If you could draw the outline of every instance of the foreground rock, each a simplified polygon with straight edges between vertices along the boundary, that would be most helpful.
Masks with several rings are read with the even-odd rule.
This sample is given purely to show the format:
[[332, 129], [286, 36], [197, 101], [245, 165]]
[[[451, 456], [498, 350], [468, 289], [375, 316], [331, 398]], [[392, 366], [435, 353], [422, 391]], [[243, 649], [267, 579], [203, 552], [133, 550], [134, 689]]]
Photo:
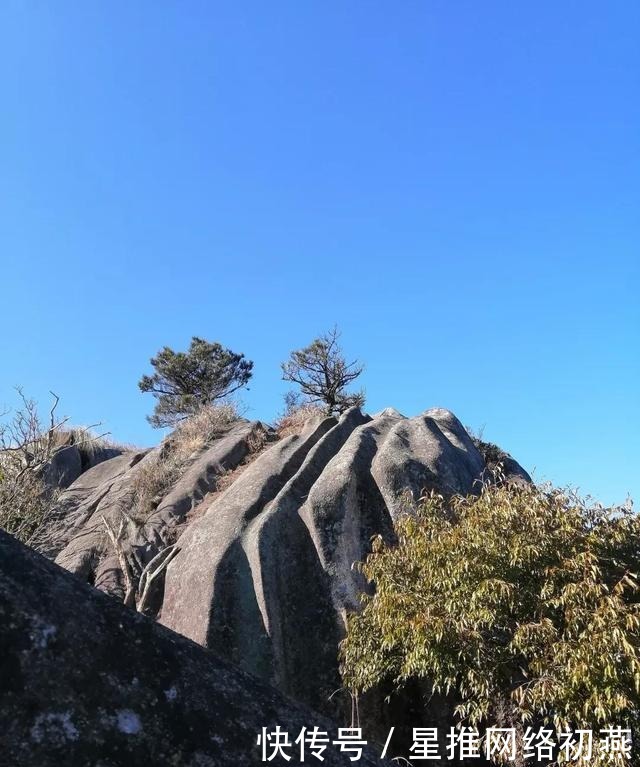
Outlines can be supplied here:
[[[137, 765], [174, 765], [184, 767], [232, 767], [263, 763], [255, 740], [263, 727], [272, 730], [278, 725], [295, 738], [303, 727], [319, 726], [335, 738], [336, 727], [188, 640], [126, 608], [113, 599], [97, 591], [0, 531], [0, 763], [25, 767], [73, 766], [114, 767]], [[350, 765], [349, 757], [332, 745], [323, 753], [325, 765]], [[366, 766], [380, 763], [371, 752], [365, 752], [359, 763]], [[279, 765], [300, 763], [295, 757], [289, 763], [280, 757], [270, 762]]]

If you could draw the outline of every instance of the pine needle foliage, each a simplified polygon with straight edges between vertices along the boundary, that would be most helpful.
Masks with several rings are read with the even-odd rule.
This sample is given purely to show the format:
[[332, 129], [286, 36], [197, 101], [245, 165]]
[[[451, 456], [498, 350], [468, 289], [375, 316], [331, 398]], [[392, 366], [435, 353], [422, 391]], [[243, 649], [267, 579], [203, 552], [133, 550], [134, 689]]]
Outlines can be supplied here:
[[155, 372], [151, 375], [143, 375], [138, 384], [140, 391], [152, 393], [156, 400], [154, 412], [148, 419], [152, 426], [159, 428], [174, 426], [203, 408], [217, 403], [247, 385], [252, 375], [253, 363], [240, 354], [236, 353], [216, 342], [210, 342], [194, 336], [187, 352], [176, 352], [165, 345], [150, 362]]

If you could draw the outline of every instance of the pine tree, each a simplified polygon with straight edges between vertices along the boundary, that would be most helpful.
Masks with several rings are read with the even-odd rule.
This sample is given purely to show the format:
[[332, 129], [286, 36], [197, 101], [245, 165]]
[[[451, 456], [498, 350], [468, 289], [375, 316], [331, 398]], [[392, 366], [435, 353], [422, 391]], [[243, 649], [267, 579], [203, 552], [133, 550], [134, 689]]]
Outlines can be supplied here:
[[141, 392], [151, 392], [157, 400], [153, 414], [147, 418], [156, 429], [174, 425], [188, 416], [246, 386], [252, 375], [253, 362], [245, 359], [244, 355], [235, 353], [216, 342], [212, 343], [197, 337], [193, 337], [188, 352], [177, 352], [166, 346], [150, 361], [155, 371], [152, 375], [144, 375], [138, 383]]

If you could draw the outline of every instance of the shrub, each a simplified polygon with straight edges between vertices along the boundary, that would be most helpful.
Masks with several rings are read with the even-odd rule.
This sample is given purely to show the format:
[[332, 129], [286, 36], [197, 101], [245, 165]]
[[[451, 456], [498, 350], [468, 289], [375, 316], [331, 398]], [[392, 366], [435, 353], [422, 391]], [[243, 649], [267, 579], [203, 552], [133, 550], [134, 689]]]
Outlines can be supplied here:
[[587, 504], [570, 493], [528, 486], [486, 486], [478, 498], [459, 498], [446, 502], [441, 496], [429, 495], [416, 513], [398, 521], [398, 546], [390, 547], [378, 538], [361, 570], [375, 585], [375, 593], [363, 597], [362, 612], [351, 616], [341, 652], [345, 684], [361, 692], [389, 679], [397, 688], [414, 678], [428, 681], [436, 692], [456, 693], [458, 717], [473, 724], [492, 723], [501, 718], [511, 722], [551, 722], [556, 728], [631, 723], [637, 727], [640, 695], [640, 518], [628, 508], [609, 510]]
[[40, 477], [32, 471], [28, 470], [21, 474], [13, 473], [13, 467], [0, 459], [0, 527], [27, 544], [47, 520], [50, 510], [55, 498], [55, 492], [46, 486]]
[[0, 424], [0, 526], [23, 542], [31, 543], [50, 517], [59, 490], [45, 481], [47, 465], [57, 450], [68, 445], [75, 445], [89, 457], [92, 451], [110, 444], [103, 438], [107, 435], [95, 435], [89, 427], [66, 427], [68, 418], [58, 418], [55, 413], [60, 399], [52, 393], [53, 400], [47, 424], [42, 423], [35, 401], [26, 397], [20, 388], [17, 388], [21, 406], [14, 411], [9, 418]]

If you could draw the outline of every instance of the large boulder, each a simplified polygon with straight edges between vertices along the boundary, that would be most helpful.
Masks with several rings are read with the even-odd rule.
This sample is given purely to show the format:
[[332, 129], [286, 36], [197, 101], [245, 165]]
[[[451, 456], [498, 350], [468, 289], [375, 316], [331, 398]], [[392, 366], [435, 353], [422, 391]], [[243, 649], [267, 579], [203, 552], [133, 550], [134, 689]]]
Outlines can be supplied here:
[[486, 463], [458, 419], [449, 411], [434, 408], [415, 418], [406, 418], [391, 408], [371, 418], [353, 407], [336, 422], [331, 419], [310, 424], [301, 435], [282, 440], [264, 453], [190, 525], [179, 541], [180, 551], [168, 567], [161, 622], [221, 654], [316, 708], [334, 712], [336, 699], [329, 700], [340, 684], [336, 647], [344, 633], [346, 612], [358, 608], [359, 596], [366, 585], [353, 565], [368, 554], [373, 536], [379, 534], [389, 541], [394, 539], [393, 519], [431, 489], [447, 495], [478, 492]]
[[57, 557], [83, 529], [92, 517], [103, 500], [110, 492], [119, 479], [130, 471], [149, 451], [125, 452], [103, 462], [81, 474], [58, 498], [46, 524], [38, 533], [34, 547], [42, 553], [51, 558]]
[[[332, 418], [326, 418], [310, 425], [301, 435], [292, 435], [278, 442], [254, 461], [244, 472], [241, 481], [236, 481], [222, 494], [213, 501], [199, 520], [188, 527], [180, 539], [180, 549], [188, 553], [180, 558], [179, 576], [169, 580], [165, 592], [162, 615], [163, 622], [181, 633], [206, 646], [223, 649], [230, 658], [258, 672], [263, 663], [256, 655], [262, 642], [255, 643], [255, 634], [262, 635], [262, 619], [257, 604], [249, 564], [240, 541], [251, 521], [271, 502], [300, 467], [310, 450], [337, 422]], [[182, 587], [189, 582], [188, 590]]]
[[[114, 459], [104, 464], [105, 479], [86, 496], [74, 483], [61, 498], [58, 503], [70, 509], [70, 514], [65, 517], [56, 509], [54, 513], [62, 518], [62, 523], [67, 529], [64, 536], [65, 544], [56, 554], [55, 561], [61, 566], [85, 580], [95, 582], [98, 570], [108, 550], [107, 538], [103, 518], [113, 523], [121, 516], [122, 512], [131, 513], [135, 499], [135, 478], [144, 466], [155, 460], [160, 447], [152, 450], [138, 453], [126, 460]], [[94, 479], [88, 473], [81, 485]], [[67, 520], [72, 520], [71, 530], [67, 524]]]
[[[256, 736], [280, 726], [293, 741], [303, 728], [317, 726], [336, 738], [336, 726], [192, 642], [140, 615], [86, 584], [0, 530], [0, 763], [25, 767], [130, 767], [134, 765], [172, 765], [183, 767], [231, 767], [264, 763]], [[331, 744], [323, 754], [326, 766], [351, 764], [350, 757]], [[358, 764], [369, 766], [381, 763], [367, 748]], [[279, 756], [270, 762], [275, 765], [300, 764], [293, 750], [284, 750], [293, 757], [290, 762]]]
[[94, 445], [75, 444], [71, 443], [59, 447], [53, 454], [43, 469], [43, 479], [49, 487], [63, 489], [68, 487], [74, 482], [85, 472], [107, 460], [114, 458], [126, 452], [121, 448], [105, 446], [100, 444]]
[[407, 501], [416, 503], [426, 490], [434, 490], [446, 495], [461, 494], [465, 495], [479, 491], [478, 481], [482, 476], [485, 466], [482, 457], [459, 420], [450, 411], [440, 408], [433, 408], [416, 417], [400, 419], [389, 431], [371, 463], [371, 472], [390, 512], [393, 516], [405, 509]]

